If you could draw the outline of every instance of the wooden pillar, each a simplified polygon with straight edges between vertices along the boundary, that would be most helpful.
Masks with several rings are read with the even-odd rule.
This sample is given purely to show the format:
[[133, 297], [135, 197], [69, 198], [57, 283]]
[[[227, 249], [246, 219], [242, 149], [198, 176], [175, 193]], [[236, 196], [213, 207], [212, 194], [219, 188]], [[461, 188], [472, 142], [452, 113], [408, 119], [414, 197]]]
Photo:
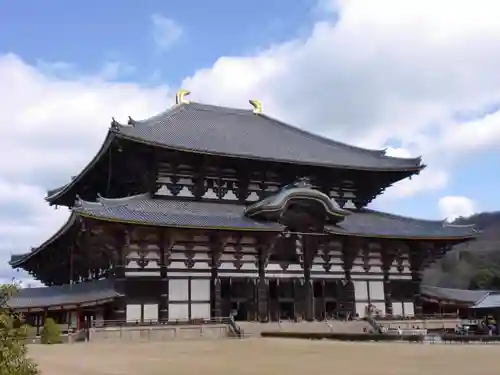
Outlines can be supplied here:
[[266, 236], [260, 239], [258, 246], [258, 272], [259, 276], [257, 284], [257, 300], [258, 320], [261, 322], [269, 322], [269, 286], [268, 281], [265, 276], [265, 271], [269, 258], [271, 252], [275, 242], [277, 235], [273, 235], [271, 236]]
[[160, 227], [158, 234], [158, 245], [160, 249], [160, 277], [161, 279], [160, 284], [159, 307], [159, 312], [158, 319], [160, 323], [164, 323], [168, 321], [169, 317], [169, 287], [168, 268], [170, 261], [171, 252], [176, 240], [175, 231], [171, 230], [165, 230]]
[[422, 242], [413, 242], [409, 244], [409, 254], [410, 268], [412, 280], [412, 289], [414, 296], [413, 300], [414, 308], [414, 313], [416, 317], [422, 316], [422, 301], [420, 289], [421, 284], [422, 280], [422, 275], [423, 271], [422, 267], [428, 251], [432, 245]]
[[352, 281], [351, 271], [352, 271], [353, 264], [360, 250], [363, 245], [363, 241], [359, 238], [355, 237], [350, 237], [352, 238], [347, 238], [342, 241], [342, 256], [344, 272], [345, 276], [344, 285], [344, 299], [343, 303], [344, 307], [344, 312], [349, 314], [354, 317], [356, 313], [355, 298], [355, 292], [354, 285]]
[[36, 334], [39, 335], [41, 331], [40, 330], [42, 323], [42, 313], [37, 313], [35, 317], [36, 321]]
[[218, 270], [221, 264], [221, 258], [225, 247], [230, 237], [227, 235], [218, 234], [211, 237], [211, 242], [212, 254], [210, 262], [211, 272], [211, 289], [210, 293], [211, 297], [211, 317], [216, 319], [222, 316], [221, 282], [218, 276]]
[[76, 318], [76, 329], [78, 332], [81, 328], [80, 316], [81, 314], [81, 309], [80, 305], [77, 305], [76, 310], [76, 314], [75, 312]]
[[125, 275], [126, 257], [129, 244], [129, 238], [127, 228], [121, 228], [115, 232], [117, 246], [116, 251], [116, 262], [114, 266], [114, 282], [116, 291], [122, 295], [115, 298], [114, 305], [114, 320], [120, 323], [126, 323], [126, 279]]
[[304, 318], [308, 321], [314, 321], [314, 312], [313, 287], [311, 277], [311, 269], [314, 257], [318, 248], [319, 238], [316, 236], [305, 234], [302, 237], [303, 268], [304, 274], [304, 290], [305, 314]]
[[390, 278], [389, 274], [396, 254], [396, 243], [391, 241], [379, 241], [380, 249], [380, 254], [382, 261], [383, 280], [384, 288], [384, 298], [386, 310], [386, 315], [391, 316], [393, 315], [392, 299]]
[[248, 308], [247, 313], [247, 320], [250, 321], [254, 321], [258, 320], [256, 315], [257, 315], [256, 307], [257, 307], [255, 295], [255, 279], [253, 278], [248, 278], [247, 281], [248, 282], [247, 287], [247, 291], [248, 295], [247, 304]]

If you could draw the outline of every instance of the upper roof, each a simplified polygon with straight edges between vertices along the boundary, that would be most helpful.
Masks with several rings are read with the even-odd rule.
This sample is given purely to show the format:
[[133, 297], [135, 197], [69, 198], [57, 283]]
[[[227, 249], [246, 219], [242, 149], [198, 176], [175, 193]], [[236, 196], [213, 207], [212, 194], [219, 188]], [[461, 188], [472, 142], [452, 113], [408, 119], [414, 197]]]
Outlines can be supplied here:
[[14, 309], [24, 309], [45, 307], [81, 304], [102, 301], [112, 299], [121, 295], [115, 289], [111, 280], [98, 280], [100, 281], [86, 282], [77, 284], [45, 287], [27, 288], [20, 289], [19, 292], [9, 299], [8, 306]]
[[127, 125], [120, 124], [113, 119], [109, 132], [99, 151], [83, 170], [65, 185], [48, 191], [47, 201], [55, 203], [69, 191], [98, 163], [104, 158], [116, 138], [126, 139], [135, 142], [173, 150], [247, 159], [319, 166], [331, 168], [387, 172], [400, 172], [404, 174], [400, 179], [418, 172], [425, 167], [421, 162], [421, 158], [399, 158], [387, 156], [384, 150], [371, 150], [342, 143], [308, 132], [287, 124], [261, 113], [255, 113], [251, 110], [239, 109], [189, 102], [182, 102], [157, 115], [142, 121], [130, 119]]
[[230, 108], [191, 102], [179, 104], [162, 113], [142, 121], [129, 120], [129, 125], [116, 124], [115, 129], [121, 136], [138, 141], [174, 149], [208, 154], [312, 165], [352, 169], [390, 171], [418, 171], [423, 168], [420, 158], [405, 159], [386, 156], [384, 150], [370, 150], [349, 145], [328, 139], [287, 124], [261, 113], [257, 114], [250, 110]]

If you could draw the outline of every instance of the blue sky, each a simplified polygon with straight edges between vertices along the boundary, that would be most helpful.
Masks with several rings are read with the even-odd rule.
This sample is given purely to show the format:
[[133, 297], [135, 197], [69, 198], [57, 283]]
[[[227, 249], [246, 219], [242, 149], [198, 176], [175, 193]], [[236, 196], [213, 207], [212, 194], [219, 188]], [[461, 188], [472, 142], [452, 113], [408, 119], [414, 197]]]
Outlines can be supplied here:
[[[258, 0], [247, 3], [225, 0], [207, 2], [201, 1], [166, 2], [149, 0], [141, 1], [74, 1], [51, 0], [42, 2], [30, 2], [29, 8], [26, 2], [2, 1], [2, 13], [8, 16], [2, 20], [0, 39], [0, 45], [3, 51], [15, 51], [31, 64], [41, 61], [63, 61], [77, 64], [80, 71], [92, 72], [99, 68], [104, 61], [118, 61], [136, 67], [135, 71], [122, 78], [141, 80], [148, 80], [153, 72], [161, 70], [163, 79], [171, 84], [179, 84], [182, 78], [202, 67], [209, 67], [218, 57], [226, 55], [243, 55], [251, 53], [272, 43], [278, 43], [307, 32], [315, 17], [314, 2], [310, 0], [285, 1], [281, 0], [266, 1]], [[153, 15], [163, 16], [175, 22], [183, 31], [180, 37], [168, 51], [159, 51], [152, 36], [155, 32], [152, 20]]]
[[336, 0], [257, 0], [250, 3], [223, 0], [171, 2], [151, 1], [71, 1], [49, 0], [42, 2], [0, 0], [0, 112], [3, 118], [0, 161], [0, 263], [12, 253], [23, 252], [47, 239], [67, 217], [66, 211], [49, 208], [43, 200], [45, 190], [65, 183], [80, 171], [100, 147], [112, 115], [119, 119], [148, 117], [172, 105], [176, 90], [182, 86], [192, 90], [192, 100], [238, 107], [248, 106], [248, 99], [257, 98], [263, 102], [265, 112], [300, 127], [336, 139], [371, 148], [388, 148], [388, 154], [400, 156], [421, 156], [428, 168], [418, 177], [392, 187], [372, 207], [404, 215], [437, 219], [499, 209], [500, 161], [500, 50], [500, 25], [494, 15], [500, 13], [500, 5], [486, 0], [464, 4], [447, 0], [396, 1]]

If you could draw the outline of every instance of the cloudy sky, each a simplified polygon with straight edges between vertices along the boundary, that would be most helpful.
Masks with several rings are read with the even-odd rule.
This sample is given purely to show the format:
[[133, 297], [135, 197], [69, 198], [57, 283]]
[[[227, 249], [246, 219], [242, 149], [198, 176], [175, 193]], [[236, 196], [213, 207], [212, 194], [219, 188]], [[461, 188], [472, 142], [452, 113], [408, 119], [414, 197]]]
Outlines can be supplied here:
[[500, 181], [500, 1], [496, 0], [295, 0], [213, 1], [106, 0], [28, 2], [4, 0], [0, 3], [0, 105], [1, 123], [0, 152], [0, 278], [23, 277], [10, 270], [6, 263], [11, 253], [25, 252], [49, 237], [68, 216], [67, 208], [51, 209], [44, 201], [45, 191], [65, 183], [82, 169], [98, 149], [106, 133], [112, 116], [124, 122], [129, 115], [136, 119], [146, 118], [170, 106], [179, 87], [192, 90], [191, 100], [247, 108], [250, 97], [262, 100], [265, 113], [326, 136], [369, 148], [385, 148], [396, 156], [422, 156], [428, 167], [419, 177], [397, 184], [371, 205], [375, 208], [410, 216], [441, 219], [500, 208], [498, 189]]

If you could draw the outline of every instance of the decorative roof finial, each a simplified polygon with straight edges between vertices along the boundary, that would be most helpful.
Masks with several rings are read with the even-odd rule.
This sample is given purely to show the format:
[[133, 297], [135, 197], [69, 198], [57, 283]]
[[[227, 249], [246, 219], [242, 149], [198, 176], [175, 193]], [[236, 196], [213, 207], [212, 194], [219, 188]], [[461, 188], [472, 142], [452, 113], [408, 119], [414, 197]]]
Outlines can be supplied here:
[[258, 100], [249, 100], [249, 102], [253, 107], [254, 108], [253, 111], [254, 114], [261, 114], [262, 112], [262, 103]]
[[114, 117], [112, 117], [111, 126], [112, 129], [118, 129], [120, 125], [118, 122], [119, 121], [116, 121]]
[[182, 104], [187, 104], [190, 102], [184, 98], [187, 96], [190, 94], [190, 91], [185, 89], [180, 89], [176, 94], [176, 103], [177, 105]]

